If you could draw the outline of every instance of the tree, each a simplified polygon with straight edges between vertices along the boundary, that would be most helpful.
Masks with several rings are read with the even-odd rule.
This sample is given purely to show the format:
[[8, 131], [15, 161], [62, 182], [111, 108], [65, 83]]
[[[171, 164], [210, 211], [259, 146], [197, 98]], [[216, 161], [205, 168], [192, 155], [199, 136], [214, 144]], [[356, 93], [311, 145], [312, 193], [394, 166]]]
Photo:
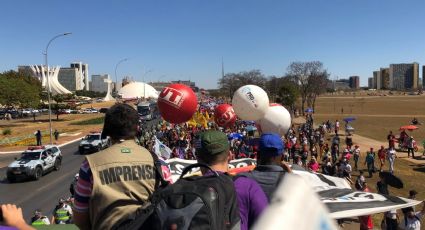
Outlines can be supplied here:
[[276, 101], [281, 104], [287, 108], [289, 108], [291, 113], [294, 111], [295, 105], [296, 102], [299, 96], [299, 93], [297, 85], [293, 82], [288, 80], [285, 80], [282, 85], [279, 89]]
[[307, 102], [307, 105], [312, 107], [314, 112], [315, 102], [317, 96], [324, 92], [325, 92], [329, 74], [327, 72], [323, 67], [323, 63], [319, 61], [314, 61], [310, 62], [295, 62], [291, 63], [288, 67], [288, 71], [286, 77], [297, 85], [300, 93], [301, 99], [301, 106], [302, 112], [304, 115], [305, 106]]
[[236, 90], [242, 86], [247, 85], [256, 85], [265, 89], [266, 84], [267, 80], [265, 76], [262, 74], [260, 70], [252, 70], [247, 72], [247, 71], [236, 73], [229, 73], [219, 79], [218, 83], [219, 87], [219, 89], [226, 93], [226, 95], [231, 99], [233, 95]]
[[39, 80], [26, 74], [22, 72], [9, 71], [0, 74], [0, 104], [9, 107], [18, 107], [27, 108], [31, 107], [34, 108], [39, 106], [40, 102], [40, 98], [42, 90], [41, 84]]

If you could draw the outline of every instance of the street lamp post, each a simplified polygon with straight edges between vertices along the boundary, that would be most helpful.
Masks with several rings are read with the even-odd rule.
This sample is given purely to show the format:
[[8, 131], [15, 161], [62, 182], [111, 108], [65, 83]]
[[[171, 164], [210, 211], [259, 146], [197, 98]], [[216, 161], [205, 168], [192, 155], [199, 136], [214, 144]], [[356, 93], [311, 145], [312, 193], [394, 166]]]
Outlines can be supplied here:
[[60, 37], [72, 34], [73, 33], [67, 32], [55, 36], [52, 38], [51, 38], [46, 47], [44, 54], [45, 58], [45, 62], [46, 68], [47, 68], [46, 73], [48, 88], [48, 97], [49, 123], [50, 145], [51, 143], [52, 145], [52, 130], [51, 111], [51, 95], [50, 97], [51, 91], [50, 76], [49, 72], [48, 59], [48, 49], [52, 41]]
[[115, 86], [115, 90], [114, 90], [116, 94], [118, 92], [117, 87], [118, 82], [117, 73], [117, 69], [120, 63], [121, 64], [123, 62], [128, 60], [128, 58], [123, 58], [125, 59], [120, 59], [122, 60], [118, 61], [115, 67], [115, 81], [116, 79]]
[[145, 75], [147, 75], [149, 73], [153, 71], [154, 70], [147, 70], [143, 75], [144, 90], [144, 100], [146, 100], [146, 91], [145, 93], [146, 88]]

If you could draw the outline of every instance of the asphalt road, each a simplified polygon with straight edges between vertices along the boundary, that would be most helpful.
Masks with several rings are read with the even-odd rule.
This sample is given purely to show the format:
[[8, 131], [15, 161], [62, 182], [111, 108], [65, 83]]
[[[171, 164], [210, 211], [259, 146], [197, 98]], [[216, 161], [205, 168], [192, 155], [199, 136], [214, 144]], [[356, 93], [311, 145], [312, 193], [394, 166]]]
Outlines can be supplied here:
[[[21, 180], [14, 183], [9, 183], [6, 176], [7, 165], [13, 161], [14, 161], [14, 157], [20, 156], [20, 154], [4, 154], [0, 155], [0, 204], [11, 203], [22, 207], [25, 220], [29, 222], [33, 214], [36, 209], [41, 209], [43, 214], [51, 218], [54, 207], [56, 206], [60, 198], [67, 198], [70, 196], [69, 189], [71, 183], [76, 173], [78, 173], [80, 166], [84, 159], [84, 156], [78, 154], [78, 149], [79, 141], [60, 148], [63, 156], [62, 165], [61, 169], [58, 171], [52, 171], [46, 174], [37, 181], [31, 180]], [[150, 127], [158, 122], [158, 119], [145, 123], [144, 127]]]
[[[46, 215], [50, 218], [54, 208], [60, 198], [68, 198], [70, 195], [69, 188], [74, 176], [79, 170], [80, 165], [84, 159], [84, 156], [78, 154], [78, 146], [79, 142], [76, 142], [60, 148], [63, 155], [62, 168], [58, 171], [53, 171], [46, 174], [38, 181], [30, 180], [21, 180], [14, 183], [9, 183], [6, 178], [6, 167], [0, 168], [0, 203], [12, 203], [22, 207], [25, 220], [29, 221], [35, 209], [41, 209], [44, 215]], [[12, 162], [15, 156], [21, 155], [19, 154], [1, 155], [0, 162]]]

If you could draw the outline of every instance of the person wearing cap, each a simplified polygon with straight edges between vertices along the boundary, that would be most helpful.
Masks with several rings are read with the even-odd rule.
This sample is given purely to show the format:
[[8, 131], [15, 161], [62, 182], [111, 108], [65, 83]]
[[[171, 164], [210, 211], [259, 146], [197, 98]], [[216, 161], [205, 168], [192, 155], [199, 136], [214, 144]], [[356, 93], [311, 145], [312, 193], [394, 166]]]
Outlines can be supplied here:
[[[238, 176], [234, 179], [234, 183], [240, 214], [241, 223], [240, 230], [246, 230], [253, 226], [255, 220], [257, 219], [268, 204], [266, 195], [265, 195], [260, 186], [255, 180], [244, 176]], [[230, 146], [226, 135], [219, 131], [212, 130], [210, 131], [206, 131], [199, 134], [198, 142], [196, 146], [197, 160], [200, 163], [208, 165], [211, 169], [219, 173], [220, 175], [228, 171], [228, 163]], [[208, 175], [212, 172], [207, 172], [204, 168], [200, 168], [203, 175]]]
[[113, 145], [99, 152], [86, 156], [79, 170], [79, 177], [75, 191], [75, 198], [73, 207], [74, 213], [74, 223], [81, 229], [110, 229], [115, 223], [132, 215], [142, 205], [148, 202], [149, 197], [153, 194], [155, 188], [159, 186], [160, 179], [159, 174], [161, 169], [156, 169], [153, 155], [145, 148], [139, 145], [136, 140], [136, 136], [139, 129], [139, 116], [136, 110], [128, 104], [119, 103], [114, 105], [106, 111], [102, 136], [109, 136]]
[[267, 197], [269, 201], [271, 200], [273, 193], [286, 172], [291, 172], [291, 170], [287, 164], [282, 162], [283, 150], [284, 146], [282, 140], [279, 135], [272, 133], [265, 133], [261, 135], [259, 143], [260, 151], [257, 160], [257, 164], [256, 168], [252, 171], [248, 173], [242, 173], [246, 176], [252, 178], [257, 181], [263, 190]]
[[51, 218], [51, 223], [60, 224], [68, 224], [71, 222], [72, 214], [72, 210], [70, 206], [65, 203], [65, 199], [61, 198], [59, 200], [59, 204], [57, 205], [53, 211], [52, 220]]
[[31, 219], [31, 225], [33, 226], [37, 226], [50, 225], [50, 222], [47, 216], [42, 215], [42, 214], [41, 210], [37, 209], [36, 211], [35, 209], [34, 215]]

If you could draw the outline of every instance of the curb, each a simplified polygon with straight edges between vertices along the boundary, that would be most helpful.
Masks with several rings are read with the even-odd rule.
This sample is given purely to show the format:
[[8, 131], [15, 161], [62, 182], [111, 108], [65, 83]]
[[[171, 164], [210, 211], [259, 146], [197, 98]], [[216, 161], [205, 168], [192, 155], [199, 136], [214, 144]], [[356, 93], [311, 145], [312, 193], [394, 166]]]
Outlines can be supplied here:
[[[62, 147], [66, 145], [74, 143], [80, 140], [81, 140], [81, 138], [77, 138], [77, 139], [72, 140], [62, 144], [58, 145], [58, 147]], [[4, 152], [0, 152], [0, 155], [5, 154], [9, 154], [20, 153], [25, 150], [20, 150], [22, 151], [14, 151]]]

